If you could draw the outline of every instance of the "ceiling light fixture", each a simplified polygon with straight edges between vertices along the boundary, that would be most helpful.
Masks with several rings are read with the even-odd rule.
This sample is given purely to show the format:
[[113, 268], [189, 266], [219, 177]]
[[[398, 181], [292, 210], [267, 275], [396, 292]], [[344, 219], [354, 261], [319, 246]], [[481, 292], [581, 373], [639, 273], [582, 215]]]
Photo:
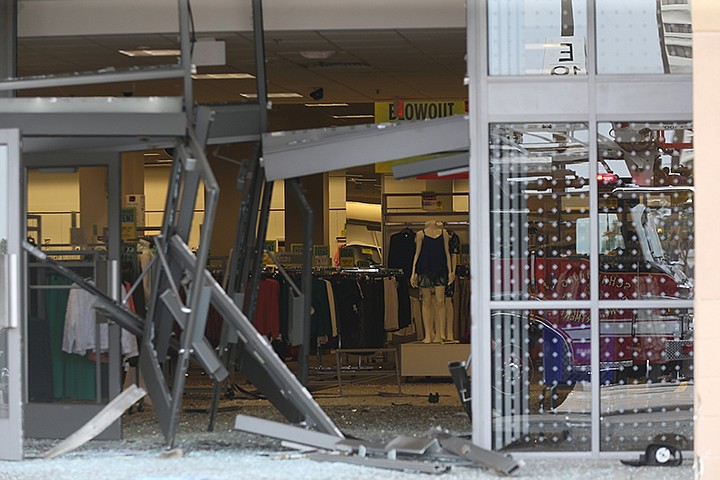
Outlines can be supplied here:
[[193, 74], [191, 78], [198, 80], [208, 80], [231, 79], [253, 79], [256, 77], [254, 75], [247, 73], [205, 73]]
[[304, 58], [314, 60], [322, 60], [327, 59], [331, 57], [335, 54], [335, 51], [323, 50], [319, 51], [299, 51], [298, 53]]
[[332, 117], [336, 119], [355, 119], [370, 118], [374, 118], [374, 114], [357, 114], [353, 115], [333, 115]]
[[[268, 93], [267, 96], [269, 98], [301, 98], [302, 96], [301, 94], [293, 92], [280, 92], [276, 93]], [[251, 99], [257, 99], [257, 93], [240, 93], [239, 95], [246, 98]]]
[[347, 103], [306, 103], [305, 106], [308, 107], [347, 107], [350, 105]]
[[157, 57], [174, 56], [176, 57], [181, 55], [180, 50], [174, 49], [138, 49], [134, 50], [119, 50], [119, 53], [131, 57]]

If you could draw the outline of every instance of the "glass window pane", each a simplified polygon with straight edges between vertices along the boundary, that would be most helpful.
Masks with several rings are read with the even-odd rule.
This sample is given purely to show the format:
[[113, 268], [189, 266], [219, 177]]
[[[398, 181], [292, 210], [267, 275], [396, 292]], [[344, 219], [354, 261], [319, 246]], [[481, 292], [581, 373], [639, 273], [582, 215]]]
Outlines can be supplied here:
[[693, 449], [693, 379], [694, 325], [692, 311], [687, 309], [606, 309], [600, 311], [601, 325], [600, 351], [601, 359], [601, 450], [623, 451], [628, 450], [644, 450], [647, 444], [655, 442], [671, 443], [685, 450]]
[[491, 124], [490, 154], [491, 170], [491, 221], [492, 255], [491, 291], [493, 300], [589, 300], [589, 263], [587, 233], [587, 221], [589, 217], [588, 146], [587, 125], [578, 123], [548, 123], [544, 124]]
[[492, 314], [492, 357], [493, 385], [492, 400], [495, 417], [493, 427], [493, 448], [511, 451], [586, 451], [590, 449], [591, 410], [590, 387], [590, 314], [588, 310], [527, 310], [523, 311], [497, 311]]
[[586, 50], [587, 26], [586, 1], [580, 0], [488, 0], [489, 75], [554, 75], [563, 77], [569, 75], [587, 75]]
[[663, 123], [617, 123], [599, 123], [598, 144], [598, 159], [600, 270], [600, 299], [648, 299], [666, 297], [690, 299], [693, 293], [694, 248], [693, 171], [692, 125], [688, 123], [669, 122]]
[[598, 0], [596, 4], [597, 44], [597, 69], [599, 74], [648, 74], [681, 73], [690, 74], [692, 70], [692, 37], [690, 0]]

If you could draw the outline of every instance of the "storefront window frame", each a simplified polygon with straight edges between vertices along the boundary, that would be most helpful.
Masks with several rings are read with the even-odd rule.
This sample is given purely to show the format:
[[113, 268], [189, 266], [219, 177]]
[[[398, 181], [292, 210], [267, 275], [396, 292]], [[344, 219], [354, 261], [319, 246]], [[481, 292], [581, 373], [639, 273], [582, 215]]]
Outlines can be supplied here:
[[[537, 301], [492, 301], [490, 288], [491, 256], [491, 240], [487, 226], [490, 222], [490, 179], [489, 164], [490, 125], [494, 123], [583, 122], [589, 126], [589, 177], [594, 178], [598, 171], [597, 130], [600, 122], [656, 122], [692, 120], [692, 76], [683, 74], [663, 75], [634, 74], [614, 75], [598, 75], [596, 67], [596, 0], [587, 0], [588, 32], [587, 53], [588, 75], [571, 78], [553, 78], [534, 76], [489, 76], [487, 0], [468, 1], [468, 67], [470, 103], [470, 204], [474, 206], [471, 210], [470, 232], [471, 238], [471, 270], [478, 273], [472, 277], [472, 369], [474, 380], [472, 386], [473, 410], [473, 441], [484, 448], [492, 448], [492, 401], [488, 379], [492, 378], [490, 349], [482, 347], [491, 344], [490, 318], [494, 310], [539, 308]], [[591, 450], [583, 455], [595, 458], [612, 457], [614, 452], [601, 452], [599, 360], [600, 356], [600, 310], [610, 308], [664, 308], [671, 302], [672, 308], [693, 308], [693, 300], [601, 300], [599, 293], [599, 271], [598, 186], [590, 182], [590, 269], [590, 300], [542, 301], [542, 308], [590, 309], [591, 315], [592, 356], [591, 360], [592, 422]], [[567, 456], [567, 453], [543, 451], [542, 455]]]

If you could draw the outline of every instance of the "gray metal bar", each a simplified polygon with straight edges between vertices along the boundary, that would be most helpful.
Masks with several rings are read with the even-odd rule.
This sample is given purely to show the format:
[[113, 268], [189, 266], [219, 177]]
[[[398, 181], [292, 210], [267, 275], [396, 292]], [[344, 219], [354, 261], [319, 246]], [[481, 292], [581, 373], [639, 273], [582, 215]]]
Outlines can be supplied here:
[[[422, 121], [383, 124], [289, 132], [274, 132], [263, 135], [263, 162], [267, 180], [274, 180], [292, 178], [329, 171], [327, 168], [340, 169], [366, 165], [377, 162], [427, 154], [465, 150], [469, 148], [468, 119], [463, 115], [456, 115], [451, 117]], [[367, 155], [372, 151], [376, 155]]]
[[261, 134], [267, 132], [267, 110], [268, 106], [267, 99], [267, 79], [265, 58], [263, 13], [262, 6], [262, 0], [252, 0], [253, 16], [253, 27], [255, 52], [256, 72], [257, 96], [259, 107], [259, 125]]
[[470, 82], [469, 89], [470, 116], [469, 127], [471, 149], [470, 168], [470, 203], [473, 207], [470, 212], [471, 271], [479, 273], [471, 277], [471, 312], [478, 312], [478, 319], [471, 324], [471, 368], [473, 380], [471, 386], [471, 399], [473, 415], [472, 436], [474, 443], [486, 448], [492, 448], [492, 389], [482, 388], [484, 382], [492, 378], [491, 349], [482, 347], [491, 344], [492, 338], [491, 330], [490, 289], [490, 252], [491, 240], [488, 230], [490, 223], [490, 199], [488, 195], [490, 183], [490, 165], [487, 157], [489, 150], [489, 131], [487, 105], [488, 98], [487, 87], [488, 77], [487, 0], [469, 2], [467, 6], [467, 59]]
[[193, 274], [189, 302], [190, 313], [187, 320], [187, 326], [182, 335], [175, 370], [170, 417], [169, 432], [167, 436], [168, 446], [172, 446], [174, 439], [179, 417], [187, 371], [192, 351], [193, 342], [203, 333], [206, 322], [209, 303], [204, 300], [203, 290], [207, 261], [219, 194], [219, 187], [213, 174], [203, 150], [198, 143], [193, 130], [189, 128], [188, 133], [189, 145], [205, 187], [206, 201], [205, 206], [204, 227], [201, 232], [196, 261]]
[[180, 60], [183, 79], [183, 89], [184, 107], [188, 126], [192, 124], [193, 103], [192, 78], [192, 60], [191, 56], [192, 52], [191, 46], [190, 31], [191, 26], [190, 19], [191, 14], [190, 9], [189, 0], [178, 0], [178, 8], [179, 30], [181, 53]]
[[232, 291], [238, 294], [238, 300], [242, 298], [241, 307], [246, 314], [248, 313], [244, 299], [247, 292], [247, 283], [252, 261], [251, 256], [247, 254], [256, 237], [256, 230], [259, 213], [258, 206], [260, 205], [262, 193], [262, 187], [264, 183], [263, 174], [263, 170], [260, 164], [259, 157], [261, 153], [261, 146], [258, 144], [255, 151], [256, 156], [253, 171], [251, 192], [252, 196], [248, 204], [246, 205], [248, 210], [246, 223], [241, 222], [241, 226], [244, 227], [244, 243], [239, 245], [243, 238], [240, 230], [236, 239], [236, 247], [241, 247], [238, 249], [239, 261], [238, 269], [236, 272], [236, 283]]
[[481, 448], [466, 440], [460, 438], [442, 435], [438, 435], [438, 439], [442, 448], [458, 456], [471, 460], [475, 464], [491, 470], [502, 475], [509, 475], [520, 468], [520, 464], [511, 457], [504, 454]]
[[298, 373], [300, 381], [303, 385], [307, 385], [309, 368], [310, 332], [310, 321], [312, 306], [312, 263], [313, 243], [312, 232], [314, 220], [314, 216], [313, 211], [303, 192], [299, 179], [293, 178], [288, 181], [292, 191], [300, 204], [305, 215], [305, 226], [303, 248], [303, 263], [301, 284], [305, 302], [301, 326], [302, 332], [302, 342], [298, 356]]
[[205, 143], [211, 145], [257, 141], [261, 139], [259, 117], [261, 108], [256, 102], [251, 103], [198, 105], [196, 117], [200, 118], [202, 109], [206, 109], [212, 111], [212, 122]]
[[[590, 298], [592, 305], [590, 312], [590, 328], [591, 350], [590, 360], [591, 418], [590, 449], [593, 457], [599, 457], [601, 449], [601, 379], [600, 374], [601, 352], [599, 301], [601, 297], [600, 292], [600, 240], [598, 182], [589, 182], [589, 216], [591, 220], [589, 224], [590, 248], [589, 256], [590, 262]], [[598, 100], [596, 63], [597, 47], [595, 0], [589, 0], [587, 16], [588, 24], [588, 49], [587, 53], [588, 69], [588, 108], [589, 112], [588, 125], [588, 145], [589, 179], [596, 178], [598, 171], [598, 129], [597, 116]]]
[[[220, 382], [226, 378], [228, 373], [215, 354], [213, 349], [208, 340], [204, 336], [202, 331], [200, 335], [196, 335], [192, 345], [193, 352], [205, 370], [215, 381]], [[184, 331], [187, 327], [187, 322], [188, 314], [182, 310], [182, 305], [171, 290], [166, 290], [161, 296], [162, 301], [174, 317]], [[207, 300], [209, 305], [209, 300], [210, 290], [202, 294], [208, 296]], [[206, 299], [203, 299], [203, 305]], [[207, 289], [207, 287], [202, 288]]]
[[573, 0], [561, 0], [561, 36], [573, 36], [575, 31], [574, 27], [573, 4]]
[[263, 190], [262, 201], [254, 248], [252, 257], [252, 272], [250, 277], [248, 290], [249, 294], [247, 312], [248, 318], [253, 321], [259, 292], [260, 274], [262, 263], [264, 244], [267, 232], [274, 182], [265, 182]]
[[328, 450], [351, 452], [353, 448], [347, 445], [337, 444], [344, 439], [338, 436], [309, 430], [295, 426], [284, 424], [277, 422], [240, 414], [236, 416], [234, 429], [246, 432], [270, 437], [291, 442], [297, 444]]
[[112, 69], [93, 72], [86, 72], [82, 74], [58, 75], [46, 75], [34, 77], [9, 78], [0, 82], [0, 91], [14, 91], [28, 89], [34, 89], [97, 84], [157, 80], [182, 77], [184, 73], [183, 69], [175, 65], [163, 67], [156, 67], [125, 71], [116, 71]]
[[[179, 211], [178, 218], [175, 230], [187, 243], [190, 237], [196, 202], [198, 194], [201, 176], [201, 172], [197, 170], [190, 171], [185, 167], [185, 177], [183, 185], [183, 190], [179, 205]], [[205, 228], [205, 222], [203, 222], [203, 228]]]
[[[325, 433], [344, 437], [338, 428], [318, 405], [309, 393], [277, 355], [265, 338], [261, 336], [234, 302], [212, 276], [209, 272], [204, 270], [205, 282], [212, 290], [212, 303], [223, 317], [236, 332], [248, 359], [255, 359], [254, 363], [241, 364], [241, 370], [247, 375], [254, 375], [265, 382], [262, 386], [257, 385], [273, 403], [283, 415], [292, 421], [304, 421], [310, 427]], [[175, 259], [191, 270], [197, 263], [195, 256], [179, 238], [172, 237], [169, 243]]]
[[175, 136], [184, 133], [185, 119], [179, 113], [150, 113], [144, 112], [134, 113], [112, 112], [109, 108], [107, 112], [84, 112], [80, 110], [74, 112], [57, 114], [51, 113], [22, 113], [0, 112], [0, 128], [21, 128], [25, 136], [123, 136], [152, 137], [160, 136], [164, 137]]
[[469, 152], [463, 152], [410, 163], [395, 165], [392, 167], [393, 177], [399, 179], [410, 178], [430, 173], [469, 167]]

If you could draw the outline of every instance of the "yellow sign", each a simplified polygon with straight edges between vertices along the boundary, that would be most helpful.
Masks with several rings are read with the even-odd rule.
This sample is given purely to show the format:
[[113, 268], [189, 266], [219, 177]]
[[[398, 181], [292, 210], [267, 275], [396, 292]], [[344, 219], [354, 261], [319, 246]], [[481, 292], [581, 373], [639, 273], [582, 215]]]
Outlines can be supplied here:
[[446, 117], [454, 115], [463, 114], [467, 113], [466, 100], [421, 101], [403, 100], [400, 99], [393, 102], [375, 102], [375, 122], [378, 123], [433, 119]]
[[[375, 102], [375, 122], [380, 123], [432, 119], [445, 117], [453, 115], [461, 115], [467, 113], [467, 101], [463, 100], [421, 101], [404, 100], [400, 99], [394, 102]], [[396, 165], [415, 162], [443, 156], [447, 154], [432, 154], [376, 163], [375, 173], [392, 173], [392, 167]]]

